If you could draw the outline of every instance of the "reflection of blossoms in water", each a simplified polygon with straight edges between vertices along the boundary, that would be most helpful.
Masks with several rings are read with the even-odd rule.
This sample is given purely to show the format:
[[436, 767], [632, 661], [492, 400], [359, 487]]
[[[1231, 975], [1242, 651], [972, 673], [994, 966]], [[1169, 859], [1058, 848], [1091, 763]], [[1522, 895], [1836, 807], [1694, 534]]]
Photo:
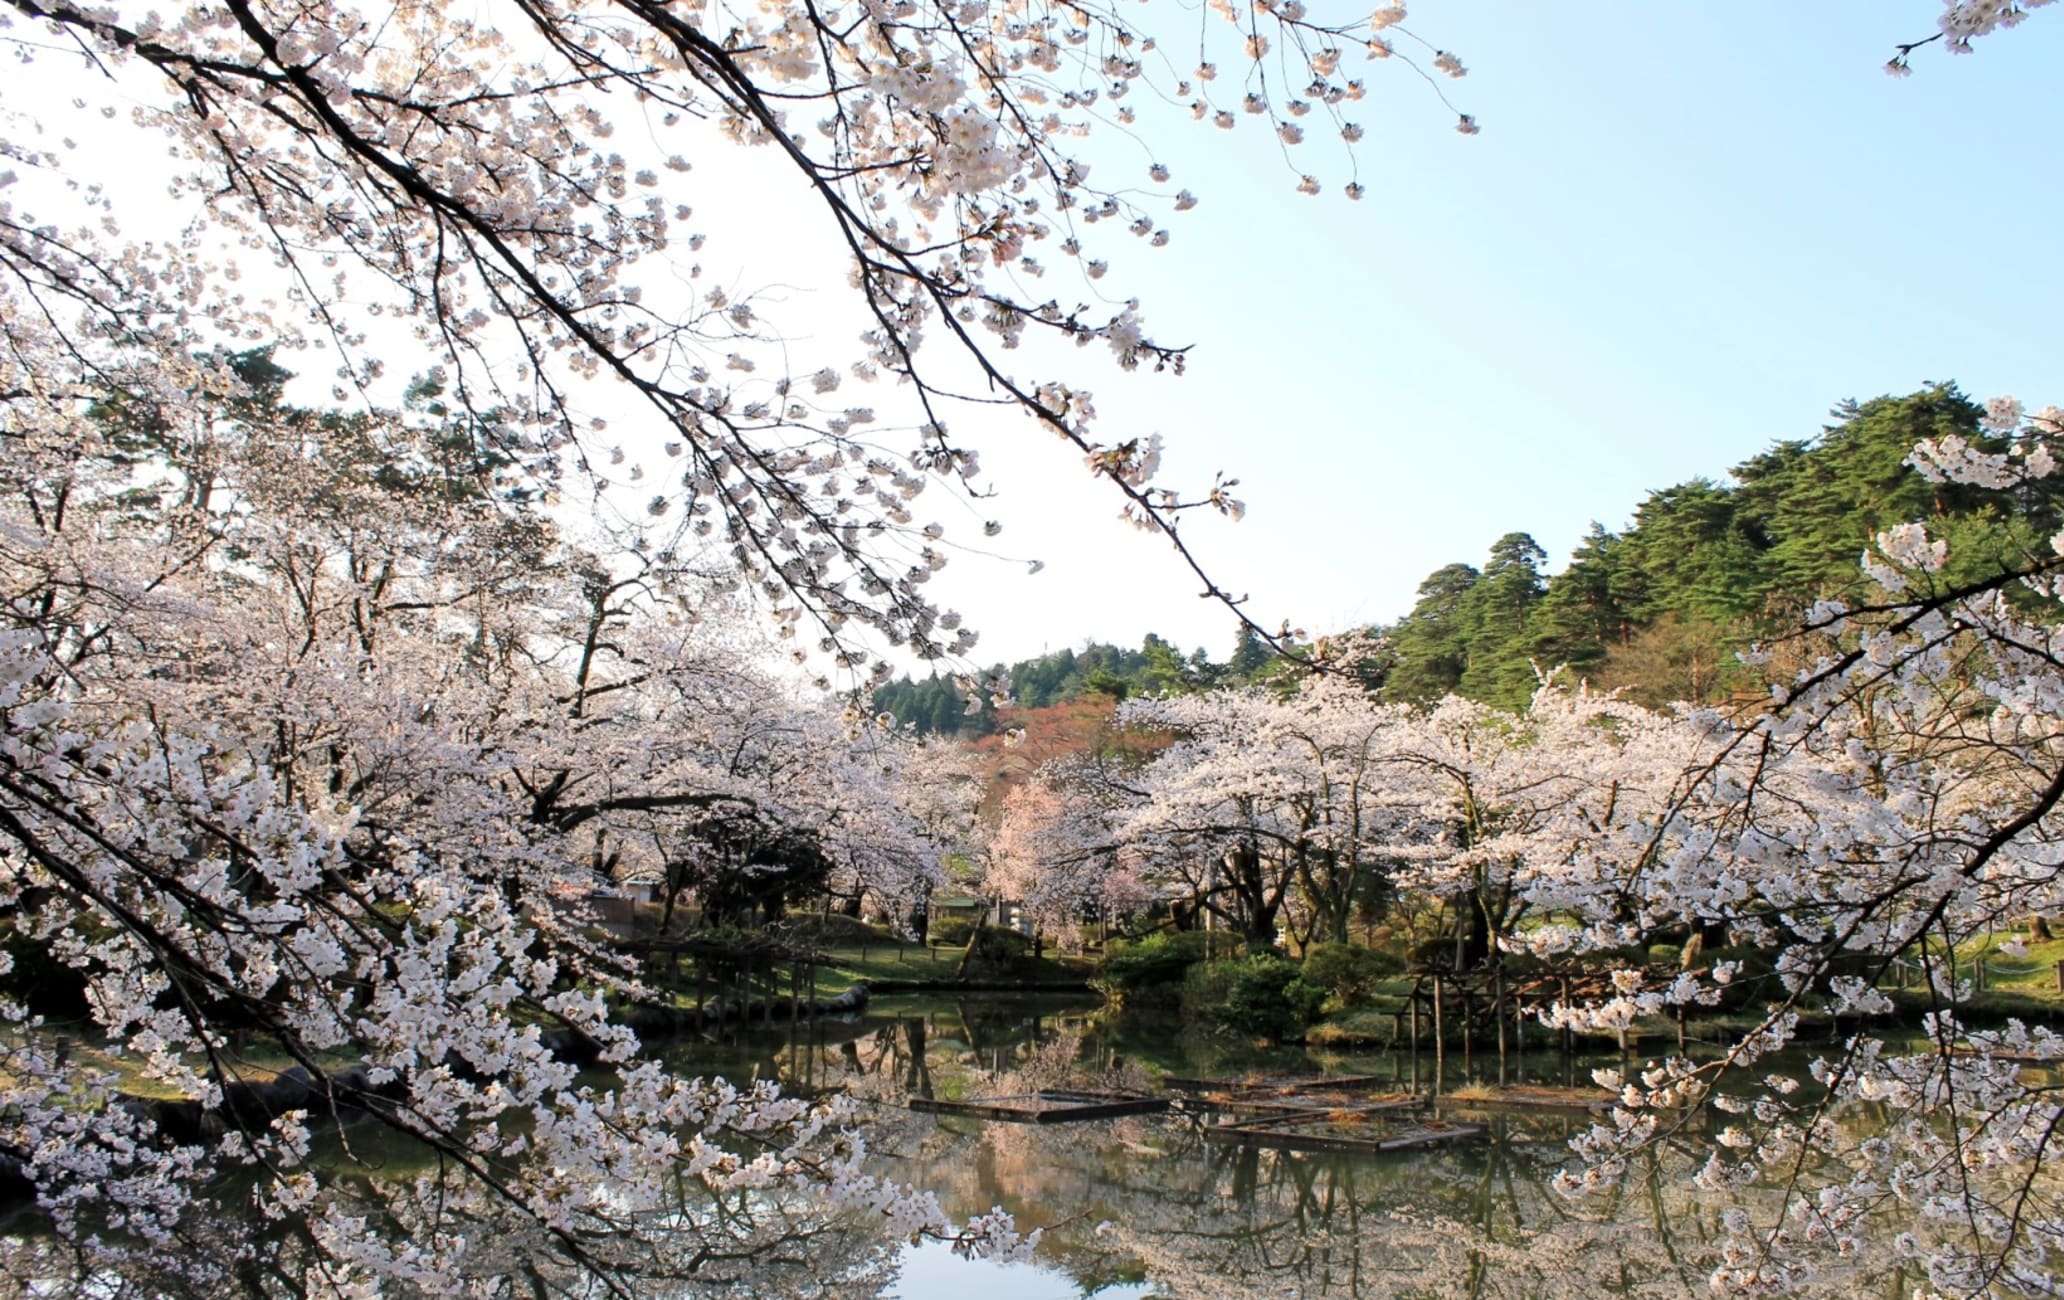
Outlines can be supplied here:
[[[1048, 1263], [1084, 1281], [1117, 1273], [1146, 1277], [1158, 1295], [1192, 1300], [1240, 1300], [1257, 1295], [1318, 1297], [1545, 1297], [1610, 1293], [1659, 1298], [1709, 1295], [1709, 1275], [1724, 1259], [1724, 1216], [1752, 1202], [1750, 1193], [1718, 1196], [1688, 1194], [1682, 1161], [1640, 1170], [1617, 1197], [1572, 1211], [1546, 1185], [1562, 1154], [1554, 1123], [1497, 1124], [1486, 1148], [1383, 1158], [1354, 1158], [1206, 1144], [1177, 1124], [1154, 1120], [1144, 1149], [1122, 1141], [1118, 1126], [1087, 1125], [1004, 1140], [1007, 1146], [1035, 1148], [1045, 1194], [1084, 1207], [1085, 1220], [1056, 1227], [1047, 1236]], [[1874, 1282], [1851, 1266], [1802, 1280], [1801, 1295], [1846, 1296]], [[1538, 1141], [1515, 1140], [1538, 1128]]]
[[[1581, 1115], [1459, 1111], [1447, 1117], [1487, 1127], [1481, 1144], [1375, 1157], [1290, 1152], [1207, 1142], [1192, 1120], [1175, 1114], [1049, 1125], [991, 1123], [910, 1112], [896, 1081], [930, 1076], [938, 1095], [974, 1098], [1060, 1087], [1130, 1086], [1145, 1077], [1115, 1051], [1117, 1022], [1086, 1014], [1031, 1014], [1005, 1004], [969, 1001], [851, 1029], [852, 1042], [821, 1047], [815, 1060], [783, 1067], [826, 1086], [848, 1081], [879, 1098], [864, 1111], [870, 1171], [936, 1192], [944, 1215], [963, 1222], [1000, 1205], [1025, 1229], [1045, 1229], [1034, 1264], [1067, 1279], [1060, 1294], [1092, 1293], [1118, 1279], [1138, 1281], [1169, 1300], [1420, 1296], [1547, 1297], [1599, 1291], [1641, 1297], [1703, 1296], [1742, 1246], [1737, 1226], [1767, 1219], [1780, 1203], [1776, 1190], [1731, 1179], [1694, 1180], [1714, 1150], [1728, 1151], [1734, 1116], [1723, 1112], [1681, 1131], [1661, 1151], [1629, 1154], [1627, 1176], [1595, 1195], [1572, 1199], [1555, 1191], [1556, 1175], [1575, 1168], [1568, 1143], [1593, 1123]], [[1910, 1224], [1872, 1220], [1858, 1252], [1831, 1256], [1791, 1279], [1797, 1294], [1832, 1297], [1889, 1289], [1898, 1260], [1893, 1235]], [[1643, 1067], [1614, 1082], [1651, 1091], [1667, 1081]], [[1333, 1061], [1343, 1073], [1384, 1071], [1390, 1061]], [[1772, 1083], [1796, 1084], [1787, 1068], [1774, 1060]], [[1204, 1062], [1167, 1063], [1168, 1068], [1209, 1074]]]
[[1036, 1043], [1009, 1069], [992, 1075], [996, 1088], [1003, 1093], [1035, 1092], [1044, 1089], [1067, 1088], [1119, 1092], [1150, 1092], [1156, 1085], [1151, 1073], [1135, 1061], [1122, 1060], [1106, 1065], [1093, 1064], [1085, 1059], [1085, 1037], [1079, 1033], [1061, 1032]]
[[[1591, 1123], [1584, 1117], [1473, 1112], [1455, 1117], [1490, 1129], [1482, 1145], [1377, 1157], [1300, 1153], [1207, 1142], [1192, 1121], [1180, 1116], [1136, 1116], [1110, 1121], [1044, 1125], [988, 1123], [884, 1111], [899, 1133], [881, 1170], [902, 1181], [935, 1189], [947, 1214], [962, 1217], [1000, 1204], [1024, 1227], [1046, 1228], [1036, 1262], [1089, 1293], [1117, 1278], [1142, 1280], [1156, 1296], [1222, 1300], [1255, 1296], [1556, 1296], [1599, 1289], [1641, 1297], [1704, 1296], [1714, 1271], [1728, 1264], [1731, 1221], [1769, 1213], [1778, 1195], [1769, 1189], [1732, 1185], [1697, 1187], [1691, 1178], [1726, 1125], [1722, 1116], [1662, 1156], [1638, 1155], [1615, 1190], [1574, 1201], [1555, 1192], [1554, 1178], [1571, 1165], [1568, 1142]], [[1137, 1067], [1100, 1068], [1110, 1055], [1102, 1025], [1016, 1022], [1009, 1046], [982, 1037], [979, 1055], [1006, 1061], [1003, 1069], [968, 1068], [963, 1044], [945, 1033], [944, 1016], [932, 1049], [934, 1070], [961, 1069], [953, 1085], [968, 1097], [1136, 1082]], [[1833, 1297], [1887, 1280], [1878, 1264], [1850, 1258], [1795, 1279], [1800, 1294]]]

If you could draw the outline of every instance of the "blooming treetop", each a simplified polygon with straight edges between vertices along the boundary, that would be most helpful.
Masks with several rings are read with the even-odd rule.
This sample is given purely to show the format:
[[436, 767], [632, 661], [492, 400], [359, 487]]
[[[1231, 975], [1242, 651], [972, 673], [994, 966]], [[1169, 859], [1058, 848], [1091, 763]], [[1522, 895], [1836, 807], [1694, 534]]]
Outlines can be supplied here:
[[[11, 299], [47, 312], [60, 330], [178, 352], [225, 339], [340, 348], [339, 391], [376, 392], [385, 319], [398, 319], [520, 472], [549, 486], [573, 460], [595, 481], [644, 479], [620, 448], [603, 457], [602, 416], [627, 406], [671, 458], [648, 511], [683, 541], [720, 543], [788, 629], [859, 665], [845, 628], [868, 624], [925, 656], [965, 651], [973, 636], [923, 594], [945, 555], [942, 528], [915, 515], [917, 496], [935, 476], [977, 484], [979, 456], [947, 423], [988, 404], [1020, 409], [1070, 444], [1142, 527], [1167, 531], [1194, 506], [1238, 514], [1226, 480], [1191, 498], [1158, 483], [1158, 437], [1102, 438], [1089, 391], [1005, 364], [1002, 354], [1034, 334], [1104, 346], [1123, 367], [1180, 368], [1183, 353], [1149, 338], [1136, 302], [1109, 313], [1075, 301], [1124, 240], [1167, 244], [1166, 218], [1197, 203], [1159, 163], [1093, 181], [1079, 141], [1099, 127], [1132, 128], [1144, 101], [1168, 98], [1227, 128], [1248, 114], [1279, 122], [1286, 141], [1327, 122], [1351, 174], [1357, 60], [1397, 58], [1451, 78], [1462, 64], [1410, 35], [1402, 3], [1341, 18], [1294, 3], [1220, 4], [1180, 62], [1155, 38], [1151, 11], [1046, 3], [659, 4], [647, 0], [512, 6], [459, 16], [446, 4], [104, 6], [9, 0], [13, 48], [30, 64], [73, 53], [109, 92], [107, 114], [169, 143], [177, 171], [171, 210], [196, 224], [151, 229], [102, 189], [76, 139], [47, 148], [32, 129], [12, 134], [3, 238]], [[769, 305], [703, 279], [694, 203], [727, 201], [692, 169], [728, 144], [764, 147], [808, 186], [826, 248], [843, 260], [858, 347], [841, 353], [791, 346]], [[286, 283], [247, 289], [236, 258], [277, 264]], [[17, 121], [35, 121], [33, 81], [20, 81]], [[877, 398], [849, 396], [881, 376], [902, 382]], [[1049, 269], [1078, 288], [1046, 289]]]
[[[1760, 964], [1743, 1006], [1760, 1018], [1718, 1061], [1651, 1060], [1641, 1072], [1601, 1076], [1621, 1098], [1617, 1116], [1581, 1137], [1565, 1190], [1610, 1185], [1709, 1105], [1734, 1117], [1696, 1178], [1712, 1191], [1775, 1183], [1790, 1190], [1781, 1203], [1729, 1211], [1715, 1281], [1754, 1290], [1809, 1290], [1861, 1252], [1888, 1203], [1905, 1230], [1888, 1246], [1921, 1270], [1933, 1295], [2051, 1290], [2057, 1188], [2042, 1155], [2064, 1111], [2026, 1062], [2064, 1060], [2064, 1040], [2038, 1027], [1976, 1028], [1961, 1017], [1971, 989], [1947, 956], [1954, 947], [2064, 910], [2064, 687], [2054, 612], [2064, 535], [2017, 569], [1978, 582], [1945, 581], [1948, 548], [1916, 523], [1887, 529], [1862, 561], [1885, 595], [1855, 608], [1822, 603], [1803, 636], [1809, 665], [1756, 708], [1653, 713], [1583, 690], [1545, 686], [1522, 715], [1454, 699], [1422, 709], [1377, 705], [1333, 679], [1319, 711], [1310, 700], [1236, 691], [1127, 705], [1128, 718], [1177, 732], [1178, 740], [1129, 779], [1136, 800], [1114, 825], [1116, 857], [1133, 848], [1175, 898], [1254, 892], [1255, 939], [1272, 939], [1280, 916], [1323, 913], [1322, 849], [1377, 865], [1406, 896], [1461, 903], [1454, 967], [1494, 966], [1521, 952], [1559, 962], [1606, 954], [1613, 991], [1594, 1001], [1553, 1008], [1547, 1021], [1612, 1032], [1644, 1017], [1741, 996], [1744, 960]], [[1847, 1039], [1812, 1067], [1821, 1088], [1807, 1100], [1788, 1077], [1768, 1076], [1760, 1096], [1715, 1091], [1722, 1076], [1759, 1078], [1759, 1062], [1794, 1041], [1808, 1009], [1855, 1021], [1887, 1012], [1894, 963], [1911, 970], [1926, 1002], [1927, 1049], [1901, 1053], [1867, 1032]], [[1917, 473], [2005, 486], [2054, 472], [2064, 413], [1994, 402], [1988, 422], [2008, 443], [1999, 454], [1941, 440], [1914, 449]], [[1623, 964], [1626, 948], [1710, 934], [1733, 951], [1666, 971]], [[1333, 711], [1354, 763], [1302, 741]], [[1851, 1103], [1869, 1103], [1890, 1126], [1847, 1124]], [[1360, 844], [1327, 836], [1352, 824], [1364, 828]]]
[[989, 846], [983, 886], [991, 894], [1016, 901], [1041, 924], [1071, 942], [1079, 922], [1102, 915], [1126, 916], [1141, 910], [1158, 895], [1139, 875], [1140, 853], [1122, 848], [1111, 822], [1131, 801], [1131, 793], [1096, 763], [1083, 761], [1049, 763], [1024, 783], [1007, 790]]
[[1119, 715], [1128, 725], [1170, 731], [1178, 740], [1149, 763], [1138, 779], [1140, 794], [1121, 832], [1157, 865], [1156, 873], [1256, 942], [1273, 942], [1280, 910], [1293, 897], [1316, 911], [1326, 937], [1342, 938], [1358, 889], [1380, 870], [1371, 847], [1394, 836], [1394, 819], [1376, 774], [1381, 738], [1407, 711], [1373, 707], [1352, 679], [1322, 672], [1307, 677], [1295, 694], [1283, 698], [1260, 688], [1128, 703]]

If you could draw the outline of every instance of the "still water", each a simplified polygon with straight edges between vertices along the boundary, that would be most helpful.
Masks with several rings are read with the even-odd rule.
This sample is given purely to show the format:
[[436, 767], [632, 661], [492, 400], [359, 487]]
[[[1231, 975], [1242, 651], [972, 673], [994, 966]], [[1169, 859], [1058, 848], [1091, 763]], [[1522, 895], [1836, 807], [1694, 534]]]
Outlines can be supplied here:
[[[1769, 1210], [1769, 1193], [1694, 1194], [1687, 1177], [1705, 1159], [1709, 1134], [1700, 1120], [1613, 1192], [1573, 1201], [1552, 1190], [1549, 1180], [1572, 1160], [1566, 1142], [1594, 1119], [1581, 1111], [1501, 1111], [1450, 1096], [1456, 1088], [1497, 1076], [1495, 1058], [1451, 1052], [1442, 1074], [1439, 1119], [1483, 1127], [1481, 1139], [1451, 1146], [1373, 1155], [1299, 1152], [1204, 1141], [1197, 1119], [1171, 1114], [1039, 1126], [914, 1113], [903, 1103], [912, 1094], [954, 1099], [1017, 1094], [1063, 1083], [1144, 1086], [1162, 1074], [1226, 1077], [1249, 1072], [1378, 1074], [1404, 1089], [1435, 1091], [1434, 1063], [1427, 1054], [1331, 1055], [1259, 1050], [1194, 1031], [1171, 1019], [1118, 1016], [1081, 1003], [992, 998], [878, 1002], [865, 1016], [746, 1034], [725, 1044], [680, 1044], [672, 1064], [685, 1071], [778, 1079], [789, 1087], [842, 1088], [862, 1101], [863, 1130], [879, 1172], [933, 1192], [956, 1219], [1002, 1207], [1045, 1234], [1034, 1265], [963, 1261], [941, 1246], [896, 1247], [865, 1294], [898, 1300], [1063, 1300], [1082, 1296], [1216, 1300], [1221, 1297], [1554, 1296], [1580, 1294], [1652, 1297], [1708, 1295], [1723, 1213], [1734, 1207]], [[1812, 1280], [1808, 1294], [1901, 1296], [1913, 1285], [1895, 1269], [1860, 1263]], [[1617, 1058], [1575, 1059], [1544, 1052], [1507, 1061], [1511, 1081], [1574, 1085]]]

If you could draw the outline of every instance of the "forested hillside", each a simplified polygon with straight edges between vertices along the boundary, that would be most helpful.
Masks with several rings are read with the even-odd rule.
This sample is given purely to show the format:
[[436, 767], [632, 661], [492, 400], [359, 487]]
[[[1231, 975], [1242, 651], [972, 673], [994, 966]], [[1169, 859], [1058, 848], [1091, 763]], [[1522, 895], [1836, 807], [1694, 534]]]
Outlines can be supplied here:
[[1930, 482], [1906, 463], [1917, 441], [1955, 437], [1985, 451], [2005, 450], [2005, 440], [1980, 430], [1984, 409], [1947, 383], [1904, 396], [1843, 403], [1817, 437], [1785, 441], [1733, 468], [1725, 482], [1701, 478], [1649, 493], [1620, 533], [1595, 524], [1562, 573], [1547, 576], [1543, 549], [1525, 532], [1508, 533], [1494, 543], [1482, 568], [1455, 562], [1427, 576], [1411, 613], [1389, 630], [1394, 659], [1383, 690], [1387, 699], [1430, 700], [1450, 691], [1505, 706], [1522, 705], [1536, 684], [1535, 667], [1565, 664], [1582, 677], [1654, 705], [1677, 699], [1708, 701], [1759, 684], [1735, 656], [1748, 642], [1782, 636], [1817, 599], [1856, 599], [1867, 587], [1858, 559], [1877, 531], [1911, 520], [1926, 521], [1930, 535], [1949, 542], [1951, 583], [1997, 574], [2043, 544], [2059, 527], [2060, 490], [2053, 479], [2005, 489]]
[[[1138, 651], [1091, 641], [1079, 649], [1064, 649], [993, 670], [1009, 673], [1014, 707], [1031, 710], [1074, 701], [1086, 694], [1100, 694], [1119, 701], [1133, 695], [1181, 694], [1250, 682], [1265, 674], [1273, 657], [1251, 630], [1242, 626], [1229, 659], [1215, 663], [1202, 647], [1185, 656], [1169, 641], [1149, 632]], [[898, 678], [875, 691], [873, 707], [924, 733], [973, 738], [992, 734], [999, 726], [996, 708], [985, 701], [978, 712], [968, 713], [965, 694], [952, 675], [936, 675], [924, 679]]]
[[[2007, 489], [1932, 482], [1907, 464], [1916, 442], [1955, 437], [1982, 451], [2002, 451], [2006, 442], [1980, 428], [1985, 409], [1945, 382], [1909, 395], [1844, 402], [1814, 437], [1781, 441], [1718, 478], [1698, 478], [1649, 493], [1618, 533], [1595, 523], [1562, 572], [1550, 575], [1546, 551], [1526, 532], [1511, 532], [1494, 541], [1482, 566], [1451, 562], [1425, 577], [1412, 611], [1386, 630], [1386, 658], [1368, 666], [1386, 700], [1423, 701], [1454, 693], [1508, 707], [1523, 706], [1537, 685], [1537, 670], [1557, 667], [1648, 704], [1713, 700], [1763, 684], [1736, 656], [1750, 642], [1784, 638], [1816, 600], [1858, 598], [1867, 588], [1858, 560], [1879, 530], [1921, 519], [1953, 556], [1945, 582], [1974, 581], [2002, 572], [2046, 544], [2064, 521], [2064, 489], [2049, 479]], [[1095, 641], [1007, 666], [1015, 705], [1032, 710], [1098, 693], [1120, 700], [1137, 695], [1176, 695], [1249, 682], [1267, 673], [1271, 655], [1243, 628], [1228, 660], [1215, 663], [1201, 647], [1187, 655], [1154, 633], [1136, 651]], [[922, 732], [976, 738], [999, 729], [993, 706], [970, 714], [953, 675], [898, 679], [876, 690], [873, 706]]]

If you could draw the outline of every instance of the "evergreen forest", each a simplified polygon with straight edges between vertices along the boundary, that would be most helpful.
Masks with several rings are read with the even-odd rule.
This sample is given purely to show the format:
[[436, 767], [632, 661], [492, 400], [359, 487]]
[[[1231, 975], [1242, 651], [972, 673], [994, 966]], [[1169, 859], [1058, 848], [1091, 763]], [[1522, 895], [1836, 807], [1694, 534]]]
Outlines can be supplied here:
[[[1071, 702], [1087, 694], [1101, 694], [1119, 702], [1132, 696], [1177, 695], [1255, 682], [1267, 676], [1274, 657], [1251, 629], [1241, 626], [1228, 659], [1216, 663], [1201, 646], [1185, 656], [1174, 644], [1150, 632], [1137, 650], [1091, 641], [1078, 649], [1064, 648], [993, 670], [1008, 673], [1013, 706], [1030, 709]], [[966, 691], [954, 676], [935, 674], [924, 679], [898, 678], [875, 690], [874, 708], [921, 732], [972, 739], [994, 733], [999, 725], [996, 706], [986, 698], [971, 712]]]
[[1947, 382], [1905, 396], [1843, 402], [1816, 437], [1781, 441], [1732, 469], [1724, 480], [1700, 478], [1650, 492], [1617, 533], [1595, 523], [1561, 572], [1546, 574], [1544, 550], [1524, 531], [1498, 537], [1480, 568], [1457, 561], [1426, 576], [1411, 612], [1387, 630], [1391, 655], [1382, 690], [1388, 700], [1427, 701], [1451, 692], [1505, 707], [1523, 707], [1542, 671], [1557, 668], [1655, 707], [1678, 699], [1706, 703], [1762, 687], [1761, 671], [1741, 664], [1737, 652], [1756, 642], [1772, 646], [1777, 670], [1787, 668], [1786, 640], [1817, 601], [1863, 602], [1870, 586], [1858, 562], [1878, 532], [1910, 520], [1925, 522], [1930, 536], [1947, 542], [1951, 565], [1936, 579], [1946, 587], [1978, 582], [2024, 565], [2059, 529], [2060, 487], [2048, 478], [2005, 489], [1928, 481], [1908, 461], [1918, 441], [1955, 437], [1982, 451], [2006, 451], [2005, 440], [1980, 428], [1985, 410]]
[[[1653, 707], [1680, 700], [1709, 704], [1739, 692], [1761, 692], [1768, 667], [1746, 667], [1738, 654], [1753, 643], [1773, 646], [1776, 669], [1790, 669], [1787, 640], [1817, 601], [1865, 601], [1870, 586], [1858, 561], [1880, 530], [1921, 520], [1954, 558], [1939, 579], [1946, 586], [1979, 583], [2025, 565], [2064, 523], [2064, 486], [2045, 478], [2004, 489], [1929, 481], [1909, 463], [1918, 441], [1957, 438], [1983, 452], [2007, 451], [2006, 440], [1983, 429], [1984, 408], [1947, 382], [1907, 395], [1841, 402], [1818, 435], [1781, 441], [1717, 478], [1702, 477], [1650, 492], [1619, 532], [1594, 522], [1563, 570], [1550, 574], [1546, 551], [1525, 531], [1508, 532], [1492, 543], [1481, 567], [1458, 561], [1438, 568], [1420, 583], [1412, 610], [1381, 633], [1383, 654], [1361, 668], [1386, 700], [1425, 702], [1452, 693], [1507, 708], [1523, 707], [1545, 672], [1558, 670]], [[1152, 632], [1136, 651], [1094, 641], [1006, 666], [1016, 706], [1036, 709], [1098, 692], [1113, 698], [1184, 694], [1263, 680], [1272, 656], [1251, 630], [1242, 628], [1229, 659], [1215, 663], [1201, 647], [1188, 655]], [[997, 730], [996, 709], [986, 701], [971, 713], [955, 677], [936, 675], [924, 679], [898, 678], [875, 691], [874, 707], [923, 733], [975, 738]]]

